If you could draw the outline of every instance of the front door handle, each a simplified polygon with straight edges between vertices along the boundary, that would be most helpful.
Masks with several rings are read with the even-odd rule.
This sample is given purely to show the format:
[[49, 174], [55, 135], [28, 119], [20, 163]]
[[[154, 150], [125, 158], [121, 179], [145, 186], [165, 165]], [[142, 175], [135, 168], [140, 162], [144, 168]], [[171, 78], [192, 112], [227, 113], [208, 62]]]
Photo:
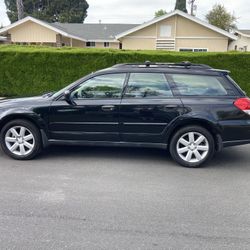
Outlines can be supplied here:
[[106, 106], [102, 106], [102, 110], [106, 112], [109, 112], [114, 110], [115, 108], [115, 106], [111, 105], [104, 105]]

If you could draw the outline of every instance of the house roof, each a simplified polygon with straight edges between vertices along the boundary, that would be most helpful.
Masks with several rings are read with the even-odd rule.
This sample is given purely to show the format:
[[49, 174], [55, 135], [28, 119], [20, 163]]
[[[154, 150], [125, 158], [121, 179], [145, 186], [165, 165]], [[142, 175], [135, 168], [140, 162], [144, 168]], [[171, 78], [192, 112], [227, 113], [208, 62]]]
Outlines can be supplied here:
[[8, 26], [4, 27], [5, 28], [0, 29], [0, 34], [3, 34], [9, 30], [16, 27], [17, 26], [29, 21], [32, 21], [36, 23], [41, 25], [42, 26], [54, 31], [66, 37], [68, 37], [79, 40], [83, 41], [87, 41], [81, 37], [75, 36], [72, 34], [70, 34], [62, 30], [52, 26], [51, 24], [41, 20], [28, 16], [24, 18], [13, 23]]
[[77, 23], [51, 23], [52, 26], [59, 29], [76, 36], [81, 37], [89, 41], [111, 41], [116, 40], [115, 36], [120, 33], [135, 27], [139, 25], [137, 24], [106, 24], [102, 23], [98, 24], [94, 23], [81, 23], [83, 24]]
[[[5, 34], [9, 30], [19, 25], [29, 21], [32, 21], [58, 33], [64, 36], [82, 41], [115, 41], [134, 32], [171, 17], [175, 15], [179, 15], [206, 27], [227, 37], [233, 40], [237, 40], [237, 36], [230, 33], [212, 25], [195, 17], [181, 11], [175, 9], [175, 11], [154, 19], [148, 22], [144, 23], [140, 25], [136, 24], [110, 24], [78, 23], [49, 23], [29, 16], [1, 29], [0, 30], [0, 34]], [[249, 35], [250, 37], [250, 30]]]
[[235, 34], [238, 34], [245, 37], [250, 38], [250, 30], [237, 30], [236, 29]]
[[250, 35], [250, 30], [244, 30], [246, 29], [242, 30], [244, 29], [240, 30], [237, 30], [240, 32], [247, 35]]
[[119, 39], [132, 33], [147, 27], [151, 25], [166, 19], [176, 15], [179, 15], [190, 20], [203, 26], [214, 31], [223, 35], [233, 40], [237, 40], [237, 37], [234, 35], [226, 31], [221, 29], [202, 20], [198, 18], [183, 12], [179, 10], [176, 10], [172, 12], [164, 15], [160, 17], [154, 19], [150, 21], [144, 23], [138, 26], [126, 31], [121, 33], [116, 36], [116, 39]]
[[139, 24], [96, 24], [74, 23], [49, 23], [29, 16], [1, 29], [0, 30], [0, 34], [4, 34], [9, 30], [13, 28], [26, 22], [31, 21], [43, 26], [60, 34], [67, 37], [83, 41], [112, 41], [116, 40], [115, 35], [119, 33], [123, 32], [136, 26]]

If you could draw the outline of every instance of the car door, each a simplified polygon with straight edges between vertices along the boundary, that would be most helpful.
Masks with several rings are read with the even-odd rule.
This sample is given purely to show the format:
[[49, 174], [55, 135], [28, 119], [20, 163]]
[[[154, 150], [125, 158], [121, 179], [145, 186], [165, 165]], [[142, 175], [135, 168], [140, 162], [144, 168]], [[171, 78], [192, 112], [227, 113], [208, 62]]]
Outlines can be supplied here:
[[90, 141], [119, 141], [119, 107], [121, 99], [121, 95], [126, 76], [126, 74], [122, 73], [114, 74], [110, 73], [108, 74], [98, 75], [80, 84], [71, 91], [71, 97], [72, 103], [70, 104], [62, 98], [53, 102], [51, 106], [50, 113], [49, 129], [50, 131], [50, 139], [59, 140]]
[[167, 139], [164, 137], [168, 124], [174, 119], [179, 116], [183, 109], [182, 103], [180, 99], [174, 97], [171, 89], [166, 77], [163, 73], [131, 73], [129, 76], [126, 88], [121, 102], [120, 113], [120, 127], [122, 141], [131, 142], [162, 143]]

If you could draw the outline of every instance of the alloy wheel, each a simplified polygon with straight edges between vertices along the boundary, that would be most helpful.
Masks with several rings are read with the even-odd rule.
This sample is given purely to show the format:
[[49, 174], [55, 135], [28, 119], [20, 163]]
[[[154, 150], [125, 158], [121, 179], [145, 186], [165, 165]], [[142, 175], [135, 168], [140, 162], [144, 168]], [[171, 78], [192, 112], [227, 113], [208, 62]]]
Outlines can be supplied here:
[[33, 150], [35, 146], [35, 140], [34, 136], [30, 130], [25, 127], [21, 126], [16, 126], [11, 128], [6, 132], [5, 139], [5, 143], [9, 151], [14, 154], [18, 156], [26, 156], [30, 154]]
[[209, 143], [206, 137], [200, 133], [196, 132], [188, 132], [180, 137], [177, 143], [176, 148], [178, 154], [181, 159], [189, 163], [196, 163], [200, 162], [205, 159], [209, 152]]

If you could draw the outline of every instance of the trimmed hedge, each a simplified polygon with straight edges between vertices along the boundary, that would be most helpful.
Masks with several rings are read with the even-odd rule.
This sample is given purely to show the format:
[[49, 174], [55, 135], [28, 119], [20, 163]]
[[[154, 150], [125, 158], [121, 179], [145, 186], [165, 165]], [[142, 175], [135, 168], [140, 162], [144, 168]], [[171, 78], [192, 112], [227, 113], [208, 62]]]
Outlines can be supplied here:
[[190, 61], [194, 63], [202, 63], [207, 64], [215, 68], [226, 69], [231, 71], [231, 75], [238, 84], [250, 95], [250, 53], [239, 53], [235, 52], [223, 53], [189, 53], [157, 51], [128, 51], [93, 49], [63, 48], [56, 48], [29, 46], [18, 46], [2, 45], [0, 48], [0, 96], [29, 96], [41, 94], [45, 92], [58, 90], [79, 78], [94, 71], [111, 66], [118, 63], [135, 62], [143, 62], [147, 60], [154, 62], [173, 62]]

